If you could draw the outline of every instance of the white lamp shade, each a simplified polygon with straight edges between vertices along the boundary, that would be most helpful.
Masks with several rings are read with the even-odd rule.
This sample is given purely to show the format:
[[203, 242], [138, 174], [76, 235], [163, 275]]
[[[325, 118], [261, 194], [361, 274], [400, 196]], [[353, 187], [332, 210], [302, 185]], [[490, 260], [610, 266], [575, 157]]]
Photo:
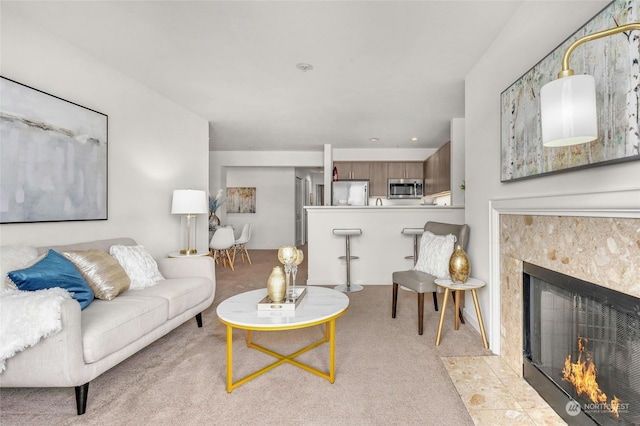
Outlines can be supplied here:
[[171, 214], [203, 214], [208, 213], [208, 204], [206, 191], [186, 189], [188, 190], [174, 190], [173, 194]]
[[547, 147], [557, 147], [591, 142], [597, 138], [597, 122], [595, 81], [591, 75], [573, 75], [555, 80], [543, 86], [540, 93], [542, 137], [543, 145]]

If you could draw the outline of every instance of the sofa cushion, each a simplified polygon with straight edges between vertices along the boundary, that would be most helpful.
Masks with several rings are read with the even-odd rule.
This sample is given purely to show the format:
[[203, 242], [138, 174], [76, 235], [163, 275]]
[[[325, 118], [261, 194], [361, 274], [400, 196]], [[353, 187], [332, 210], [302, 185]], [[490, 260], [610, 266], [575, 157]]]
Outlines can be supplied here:
[[76, 267], [80, 272], [93, 290], [96, 298], [105, 300], [112, 300], [119, 294], [129, 288], [130, 284], [130, 279], [124, 270], [116, 260], [106, 252], [95, 250], [88, 250], [86, 251], [80, 251], [64, 252], [63, 255], [69, 259]]
[[140, 289], [152, 286], [165, 278], [159, 272], [157, 264], [150, 254], [146, 251], [144, 247], [140, 245], [131, 246], [119, 245], [114, 245], [110, 248], [109, 252], [121, 265], [131, 280], [130, 289]]
[[130, 291], [124, 293], [119, 297], [137, 297], [141, 296], [150, 297], [157, 297], [165, 299], [168, 304], [168, 318], [170, 319], [180, 314], [193, 307], [210, 297], [213, 290], [209, 280], [201, 277], [188, 277], [186, 278], [179, 278], [167, 279], [162, 281], [156, 285], [142, 290]]
[[100, 360], [124, 347], [147, 334], [167, 320], [168, 304], [166, 299], [159, 297], [123, 296], [129, 292], [125, 292], [120, 296], [110, 301], [96, 299], [92, 305], [82, 312], [82, 332], [84, 361], [89, 364]]
[[43, 259], [28, 268], [9, 272], [9, 277], [16, 285], [20, 290], [29, 291], [35, 291], [43, 289], [58, 287], [66, 289], [80, 304], [81, 309], [85, 309], [94, 299], [94, 294], [92, 289], [74, 265], [66, 258], [53, 250], [49, 250]]

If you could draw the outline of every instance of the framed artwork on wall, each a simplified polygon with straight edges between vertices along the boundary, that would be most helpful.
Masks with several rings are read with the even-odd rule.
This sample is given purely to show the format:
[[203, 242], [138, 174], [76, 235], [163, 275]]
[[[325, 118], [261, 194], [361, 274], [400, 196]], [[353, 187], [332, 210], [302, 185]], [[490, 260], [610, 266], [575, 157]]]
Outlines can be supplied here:
[[595, 77], [596, 84], [598, 119], [598, 138], [591, 143], [555, 148], [544, 147], [542, 143], [540, 116], [540, 89], [547, 83], [556, 79], [561, 68], [562, 58], [569, 45], [580, 37], [628, 23], [640, 21], [640, 6], [636, 0], [616, 0], [611, 3], [504, 91], [501, 95], [501, 181], [506, 182], [628, 161], [640, 160], [640, 152], [638, 128], [638, 107], [640, 103], [640, 37], [622, 33], [582, 44], [572, 53], [570, 66], [577, 74], [589, 74]]
[[19, 223], [98, 220], [107, 220], [107, 115], [95, 111], [4, 77], [0, 77], [0, 179], [0, 223]]
[[229, 187], [227, 190], [227, 213], [256, 213], [256, 187]]

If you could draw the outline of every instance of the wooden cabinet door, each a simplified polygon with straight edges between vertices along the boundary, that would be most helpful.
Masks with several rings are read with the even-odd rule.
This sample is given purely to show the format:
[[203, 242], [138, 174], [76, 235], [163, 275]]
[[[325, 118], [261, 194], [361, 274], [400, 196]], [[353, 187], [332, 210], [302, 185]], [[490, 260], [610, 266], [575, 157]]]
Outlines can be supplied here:
[[352, 162], [351, 165], [352, 176], [351, 179], [370, 179], [370, 162]]
[[451, 163], [450, 143], [446, 143], [442, 148], [439, 152], [440, 152], [439, 162], [440, 166], [439, 172], [440, 174], [440, 188], [439, 192], [451, 190]]
[[423, 179], [423, 162], [409, 162], [405, 164], [405, 174], [406, 178], [415, 179]]
[[388, 162], [387, 165], [388, 179], [401, 179], [405, 178], [405, 163], [401, 162]]
[[434, 193], [435, 183], [435, 154], [431, 155], [425, 162], [425, 180], [424, 195], [430, 195]]
[[387, 162], [369, 162], [370, 186], [370, 197], [388, 197], [387, 189], [388, 191], [387, 183], [388, 185], [387, 170]]
[[338, 180], [352, 179], [350, 178], [352, 171], [352, 167], [351, 162], [334, 162], [334, 167], [337, 168], [338, 176]]
[[430, 195], [451, 190], [451, 181], [450, 172], [451, 168], [450, 163], [450, 143], [448, 142], [439, 149], [431, 156], [426, 160], [425, 191], [424, 190], [425, 195]]

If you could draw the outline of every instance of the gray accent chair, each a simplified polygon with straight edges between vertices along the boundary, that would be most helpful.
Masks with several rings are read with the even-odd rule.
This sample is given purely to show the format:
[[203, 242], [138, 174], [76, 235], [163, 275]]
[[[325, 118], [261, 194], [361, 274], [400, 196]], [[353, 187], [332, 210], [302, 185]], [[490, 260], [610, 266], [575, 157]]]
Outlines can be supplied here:
[[[437, 294], [436, 296], [437, 288], [434, 281], [437, 277], [431, 275], [420, 271], [410, 270], [405, 271], [397, 271], [392, 274], [393, 287], [392, 306], [392, 318], [396, 318], [398, 291], [398, 287], [402, 286], [411, 290], [417, 293], [418, 301], [418, 329], [419, 335], [423, 335], [424, 305], [424, 297], [425, 293], [429, 292], [433, 293], [435, 311], [438, 311]], [[461, 245], [465, 251], [468, 243], [470, 229], [468, 225], [460, 225], [443, 223], [430, 221], [425, 224], [424, 230], [437, 235], [444, 235], [453, 234], [456, 238], [456, 245]]]

